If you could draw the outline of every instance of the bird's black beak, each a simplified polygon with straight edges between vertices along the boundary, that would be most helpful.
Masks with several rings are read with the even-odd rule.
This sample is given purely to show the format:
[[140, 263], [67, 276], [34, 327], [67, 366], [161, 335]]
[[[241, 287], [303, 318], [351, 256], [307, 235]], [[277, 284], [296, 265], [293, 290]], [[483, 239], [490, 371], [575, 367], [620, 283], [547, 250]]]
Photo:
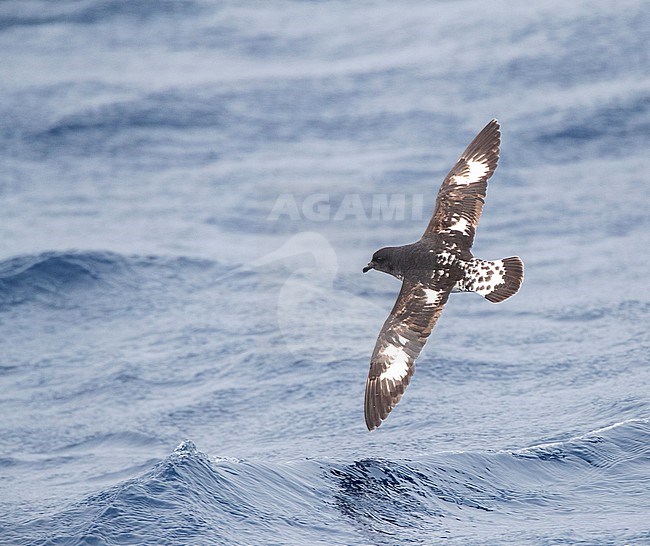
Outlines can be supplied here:
[[367, 266], [363, 268], [363, 273], [367, 273], [369, 270], [374, 269], [376, 264], [375, 263], [371, 261]]

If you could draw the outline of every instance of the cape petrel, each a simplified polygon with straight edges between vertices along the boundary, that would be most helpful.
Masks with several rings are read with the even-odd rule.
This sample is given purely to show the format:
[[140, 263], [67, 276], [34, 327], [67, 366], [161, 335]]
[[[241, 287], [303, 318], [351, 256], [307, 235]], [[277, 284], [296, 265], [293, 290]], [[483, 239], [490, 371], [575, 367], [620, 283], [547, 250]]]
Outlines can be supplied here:
[[488, 181], [497, 166], [500, 142], [500, 127], [497, 120], [491, 120], [477, 135], [445, 178], [438, 193], [433, 215], [420, 241], [403, 246], [383, 248], [375, 252], [370, 263], [363, 269], [364, 273], [372, 269], [384, 272], [402, 280], [402, 287], [394, 306], [379, 334], [371, 359], [365, 394], [365, 420], [369, 431], [378, 427], [400, 400], [414, 372], [415, 361], [441, 314], [451, 292], [476, 292], [492, 303], [498, 303], [518, 292], [523, 279], [523, 263], [518, 256], [492, 261], [475, 258], [470, 251], [485, 199]]

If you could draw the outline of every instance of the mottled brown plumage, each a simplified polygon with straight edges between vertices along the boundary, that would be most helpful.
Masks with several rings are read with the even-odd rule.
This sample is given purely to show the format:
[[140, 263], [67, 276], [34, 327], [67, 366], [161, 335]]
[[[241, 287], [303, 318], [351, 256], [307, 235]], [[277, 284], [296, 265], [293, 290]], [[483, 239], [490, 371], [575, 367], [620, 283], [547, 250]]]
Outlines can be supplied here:
[[421, 239], [415, 243], [398, 247], [389, 247], [378, 250], [364, 271], [374, 269], [388, 273], [404, 281], [396, 302], [379, 335], [371, 358], [369, 374], [366, 385], [364, 411], [367, 428], [371, 430], [379, 426], [400, 400], [414, 372], [415, 362], [438, 319], [452, 291], [474, 291], [496, 304], [517, 292], [523, 278], [523, 262], [517, 257], [494, 261], [479, 260], [472, 256], [471, 249], [485, 199], [488, 180], [496, 168], [499, 156], [500, 134], [498, 121], [492, 120], [474, 139], [445, 178], [439, 190], [433, 215]]

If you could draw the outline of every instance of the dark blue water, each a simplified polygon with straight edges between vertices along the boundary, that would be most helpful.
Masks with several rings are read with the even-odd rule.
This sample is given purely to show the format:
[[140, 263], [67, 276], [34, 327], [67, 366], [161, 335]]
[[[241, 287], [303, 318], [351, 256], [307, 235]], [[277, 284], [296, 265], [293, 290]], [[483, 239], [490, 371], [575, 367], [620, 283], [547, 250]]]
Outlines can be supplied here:
[[[650, 544], [650, 346], [648, 150], [650, 143], [650, 13], [643, 1], [554, 1], [526, 7], [507, 2], [257, 2], [65, 0], [0, 2], [0, 544]], [[385, 424], [372, 434], [365, 430], [362, 407], [365, 376], [377, 333], [393, 302], [400, 283], [385, 275], [360, 272], [375, 249], [420, 238], [441, 180], [470, 139], [494, 116], [502, 123], [503, 147], [474, 246], [476, 256], [492, 259], [519, 254], [527, 265], [521, 293], [497, 307], [472, 294], [453, 295], [419, 362], [413, 383]]]

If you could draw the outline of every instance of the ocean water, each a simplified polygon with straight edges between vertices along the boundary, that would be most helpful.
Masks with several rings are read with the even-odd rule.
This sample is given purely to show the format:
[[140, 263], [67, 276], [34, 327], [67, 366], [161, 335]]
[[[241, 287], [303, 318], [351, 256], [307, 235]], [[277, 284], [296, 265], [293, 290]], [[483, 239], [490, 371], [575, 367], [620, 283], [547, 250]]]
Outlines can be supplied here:
[[[650, 144], [650, 13], [642, 0], [521, 3], [465, 1], [405, 2], [212, 2], [205, 0], [4, 0], [0, 7], [0, 545], [147, 544], [650, 544], [650, 346], [648, 149]], [[360, 274], [375, 249], [418, 240], [430, 215], [440, 182], [471, 138], [494, 116], [502, 123], [502, 151], [473, 249], [486, 260], [520, 254], [527, 268], [521, 293], [496, 306], [473, 294], [452, 294], [402, 401], [379, 429], [368, 434], [363, 421], [363, 394], [370, 353], [400, 284], [380, 273]]]

